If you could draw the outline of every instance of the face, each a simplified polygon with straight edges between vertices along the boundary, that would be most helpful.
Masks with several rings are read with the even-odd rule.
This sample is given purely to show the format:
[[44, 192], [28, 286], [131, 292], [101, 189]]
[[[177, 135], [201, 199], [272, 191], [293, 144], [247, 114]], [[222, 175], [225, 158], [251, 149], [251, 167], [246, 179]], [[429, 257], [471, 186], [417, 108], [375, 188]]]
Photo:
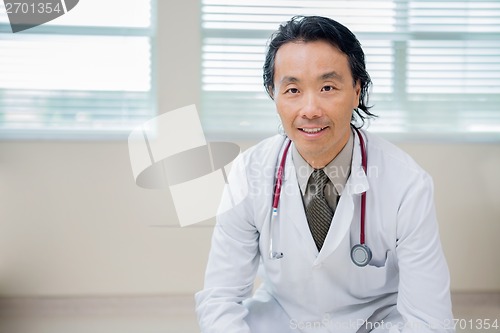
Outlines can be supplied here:
[[335, 158], [348, 141], [350, 133], [350, 124], [352, 112], [359, 105], [360, 83], [354, 83], [350, 69], [347, 56], [329, 43], [324, 41], [312, 42], [290, 42], [281, 46], [276, 53], [274, 69], [274, 84], [273, 97], [285, 131], [305, 160], [314, 168], [322, 168]]

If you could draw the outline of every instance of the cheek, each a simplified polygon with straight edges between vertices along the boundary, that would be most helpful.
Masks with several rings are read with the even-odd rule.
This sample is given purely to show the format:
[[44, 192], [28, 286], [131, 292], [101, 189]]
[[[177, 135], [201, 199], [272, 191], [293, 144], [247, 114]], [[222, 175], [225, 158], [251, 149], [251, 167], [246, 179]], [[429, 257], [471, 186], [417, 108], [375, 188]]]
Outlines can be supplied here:
[[290, 105], [287, 104], [286, 101], [282, 100], [275, 100], [275, 104], [276, 110], [283, 123], [289, 122], [291, 118], [291, 112]]
[[277, 113], [283, 126], [286, 126], [286, 117], [284, 115], [283, 110], [281, 106], [278, 102], [275, 103], [276, 111]]
[[278, 114], [281, 121], [281, 123], [285, 129], [290, 128], [293, 123], [293, 119], [289, 114], [278, 111]]

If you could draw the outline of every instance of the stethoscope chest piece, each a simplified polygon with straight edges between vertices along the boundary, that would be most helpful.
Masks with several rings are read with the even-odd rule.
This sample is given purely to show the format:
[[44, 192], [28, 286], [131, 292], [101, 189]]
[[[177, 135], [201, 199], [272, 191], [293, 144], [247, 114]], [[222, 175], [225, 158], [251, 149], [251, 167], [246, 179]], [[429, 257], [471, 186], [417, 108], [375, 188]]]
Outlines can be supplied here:
[[360, 267], [363, 267], [367, 265], [370, 261], [372, 257], [372, 253], [370, 249], [367, 245], [363, 244], [357, 244], [352, 247], [351, 252], [351, 258], [354, 264], [355, 264]]

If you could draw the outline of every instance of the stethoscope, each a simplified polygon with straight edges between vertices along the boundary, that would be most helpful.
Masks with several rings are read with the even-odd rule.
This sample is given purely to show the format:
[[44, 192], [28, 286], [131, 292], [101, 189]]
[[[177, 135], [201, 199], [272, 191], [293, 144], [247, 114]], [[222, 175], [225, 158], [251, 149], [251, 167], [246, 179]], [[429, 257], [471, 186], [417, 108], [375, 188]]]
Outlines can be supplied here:
[[[270, 225], [270, 259], [280, 259], [283, 257], [283, 253], [277, 250], [277, 242], [272, 240], [276, 238], [274, 234], [276, 231], [275, 226], [278, 222], [278, 208], [283, 180], [284, 174], [284, 170], [287, 154], [291, 144], [291, 140], [288, 139], [279, 164], [276, 176], [276, 180], [274, 186], [274, 190], [272, 210]], [[370, 261], [372, 257], [372, 253], [369, 247], [365, 243], [365, 229], [366, 195], [366, 190], [361, 196], [360, 232], [360, 243], [353, 246], [350, 253], [352, 262], [356, 265], [362, 267], [367, 265]], [[367, 172], [367, 153], [364, 139], [359, 130], [353, 126], [353, 127], [357, 134], [360, 141], [360, 145], [362, 161], [362, 167], [365, 173]]]

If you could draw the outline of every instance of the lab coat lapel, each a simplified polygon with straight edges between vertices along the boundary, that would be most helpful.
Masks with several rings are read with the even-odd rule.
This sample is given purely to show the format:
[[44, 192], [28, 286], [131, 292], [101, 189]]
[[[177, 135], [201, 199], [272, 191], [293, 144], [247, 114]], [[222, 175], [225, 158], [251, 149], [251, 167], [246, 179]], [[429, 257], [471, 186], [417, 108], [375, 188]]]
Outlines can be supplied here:
[[369, 189], [369, 185], [367, 177], [361, 165], [361, 154], [359, 138], [355, 134], [355, 138], [351, 168], [351, 174], [347, 182], [338, 204], [328, 233], [322, 248], [316, 260], [316, 264], [322, 261], [334, 252], [338, 247], [350, 229], [354, 214], [354, 209], [360, 209], [358, 202], [357, 197]]
[[297, 239], [299, 243], [293, 245], [295, 246], [299, 245], [310, 257], [312, 262], [317, 257], [318, 252], [307, 223], [302, 197], [297, 180], [295, 168], [290, 154], [288, 155], [286, 164], [284, 177], [285, 181], [282, 190], [282, 200], [280, 200], [280, 210], [282, 218], [280, 218], [280, 223], [287, 224], [283, 226], [288, 237], [293, 237], [290, 239]]

